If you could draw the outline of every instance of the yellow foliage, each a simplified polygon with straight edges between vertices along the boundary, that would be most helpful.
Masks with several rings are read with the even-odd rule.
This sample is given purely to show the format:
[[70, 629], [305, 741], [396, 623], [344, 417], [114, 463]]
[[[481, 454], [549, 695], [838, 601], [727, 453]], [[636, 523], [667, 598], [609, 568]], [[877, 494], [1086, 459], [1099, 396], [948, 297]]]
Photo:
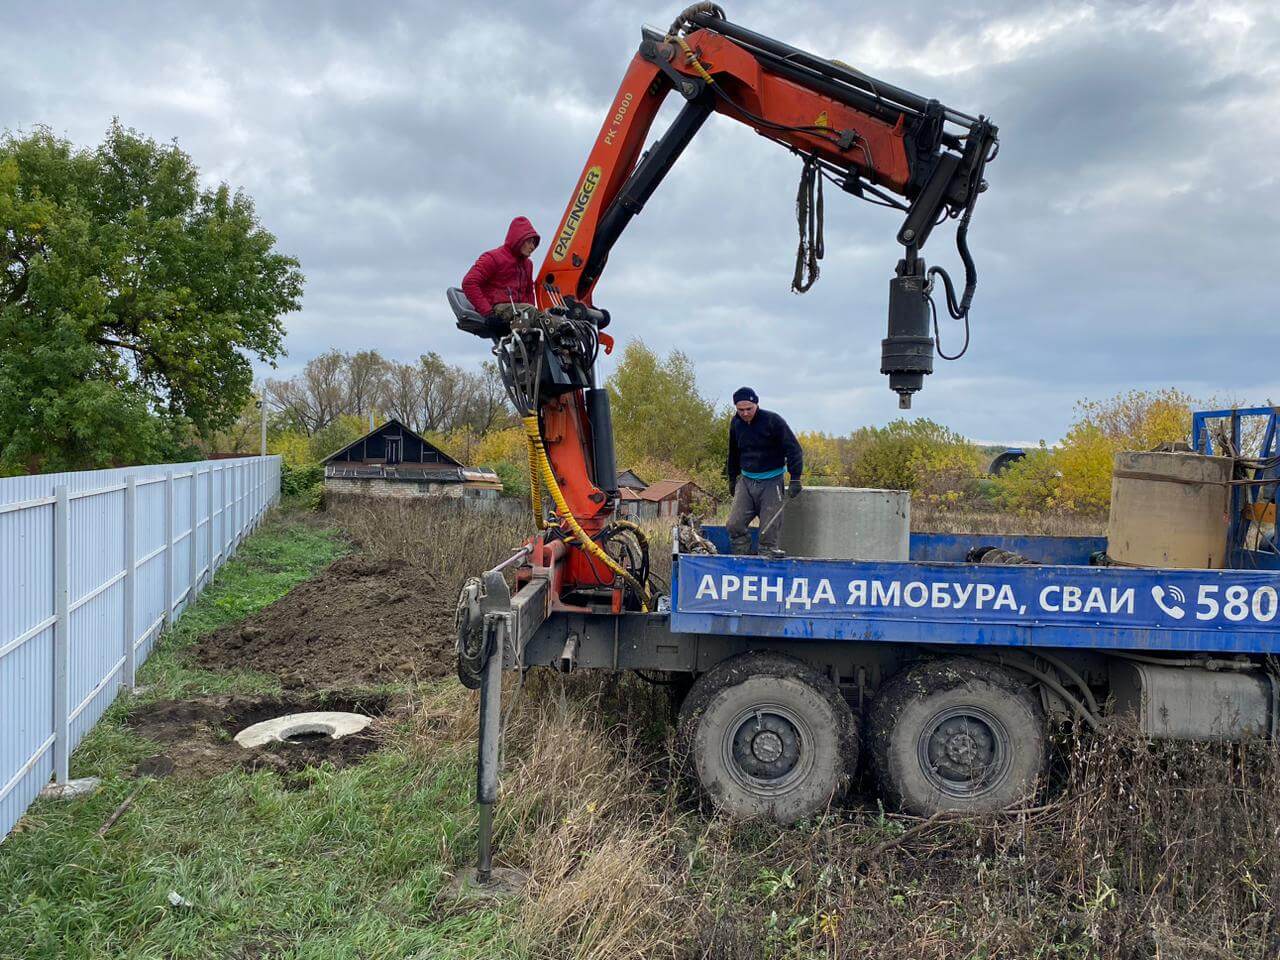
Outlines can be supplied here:
[[473, 456], [475, 465], [490, 466], [503, 462], [517, 464], [527, 463], [527, 441], [522, 427], [512, 427], [504, 429], [491, 431], [478, 439], [474, 446]]
[[1109, 506], [1111, 478], [1114, 455], [1123, 445], [1108, 437], [1096, 424], [1078, 423], [1069, 430], [1062, 447], [1054, 452], [1054, 465], [1058, 474], [1057, 483], [1048, 505], [1068, 510], [1091, 512], [1101, 512]]
[[845, 438], [835, 437], [819, 431], [803, 431], [796, 435], [803, 451], [805, 475], [813, 482], [823, 481], [838, 485], [843, 483], [847, 475], [845, 459], [842, 455], [842, 446], [847, 444]]
[[932, 421], [898, 419], [881, 428], [862, 427], [849, 438], [854, 457], [849, 479], [854, 485], [883, 489], [908, 490], [942, 504], [958, 501], [966, 494], [982, 470], [982, 453], [962, 436]]
[[1014, 463], [992, 481], [995, 501], [1003, 508], [1021, 513], [1040, 512], [1050, 507], [1056, 500], [1061, 479], [1057, 458], [1061, 451], [1048, 449], [1042, 441], [1038, 449], [1028, 450], [1024, 459]]
[[1109, 508], [1112, 466], [1115, 454], [1122, 451], [1150, 451], [1164, 444], [1187, 440], [1194, 400], [1177, 389], [1167, 388], [1159, 391], [1130, 391], [1102, 401], [1083, 401], [1077, 405], [1077, 419], [1067, 433], [1057, 459], [1061, 480], [1053, 505], [1071, 510], [1100, 511]]
[[1157, 391], [1129, 391], [1101, 401], [1080, 401], [1075, 419], [1058, 448], [1034, 451], [995, 481], [997, 499], [1007, 507], [1023, 511], [1049, 509], [1101, 513], [1109, 507], [1112, 469], [1115, 453], [1123, 451], [1145, 451], [1187, 439], [1194, 400], [1180, 390], [1169, 388]]
[[475, 453], [482, 437], [466, 426], [447, 432], [430, 432], [425, 435], [427, 439], [445, 453], [467, 466], [475, 465]]
[[299, 431], [285, 431], [268, 440], [268, 454], [282, 456], [284, 463], [292, 467], [298, 466], [312, 462], [311, 455], [311, 439]]

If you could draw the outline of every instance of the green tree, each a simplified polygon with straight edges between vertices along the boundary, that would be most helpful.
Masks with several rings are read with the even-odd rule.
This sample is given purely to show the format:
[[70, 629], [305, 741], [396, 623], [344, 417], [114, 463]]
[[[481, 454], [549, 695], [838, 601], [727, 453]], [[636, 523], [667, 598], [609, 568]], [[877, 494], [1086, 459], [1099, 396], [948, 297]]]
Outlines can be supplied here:
[[352, 414], [342, 414], [310, 437], [310, 461], [318, 462], [368, 433], [367, 420]]
[[233, 424], [251, 394], [251, 357], [270, 362], [282, 353], [282, 315], [299, 308], [303, 279], [296, 260], [275, 251], [275, 238], [259, 225], [251, 198], [224, 185], [202, 190], [193, 160], [174, 144], [159, 144], [115, 122], [98, 148], [81, 149], [43, 129], [0, 137], [0, 472], [87, 468], [172, 457], [187, 453], [194, 434], [206, 437]]
[[721, 473], [727, 455], [729, 410], [717, 410], [714, 402], [698, 394], [694, 365], [683, 352], [674, 349], [664, 361], [639, 339], [628, 342], [620, 362], [607, 384], [613, 417], [619, 468], [625, 468], [644, 459], [667, 461], [692, 474], [700, 474], [710, 470]]
[[912, 491], [939, 498], [946, 494], [959, 492], [980, 473], [982, 458], [977, 448], [964, 437], [933, 421], [923, 418], [915, 420], [899, 419], [882, 428], [868, 427], [859, 429], [850, 438], [855, 456], [850, 478], [855, 486]]

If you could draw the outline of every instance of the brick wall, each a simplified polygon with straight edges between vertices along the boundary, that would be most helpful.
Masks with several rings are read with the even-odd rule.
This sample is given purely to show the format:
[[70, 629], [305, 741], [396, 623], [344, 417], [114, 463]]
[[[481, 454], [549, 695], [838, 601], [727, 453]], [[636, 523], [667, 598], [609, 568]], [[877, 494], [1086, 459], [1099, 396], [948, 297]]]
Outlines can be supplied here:
[[463, 498], [464, 485], [459, 483], [447, 484], [412, 481], [394, 481], [378, 478], [338, 478], [326, 477], [325, 482], [325, 490], [338, 493], [402, 498], [406, 499], [430, 496], [457, 498]]

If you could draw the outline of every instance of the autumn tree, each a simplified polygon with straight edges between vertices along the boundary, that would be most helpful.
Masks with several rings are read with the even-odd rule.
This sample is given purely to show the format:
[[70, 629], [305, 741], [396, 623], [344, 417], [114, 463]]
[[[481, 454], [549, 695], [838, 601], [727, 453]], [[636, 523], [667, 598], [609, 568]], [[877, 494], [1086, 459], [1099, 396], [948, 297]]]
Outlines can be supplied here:
[[714, 402], [698, 393], [694, 365], [683, 352], [674, 349], [664, 360], [638, 339], [627, 344], [617, 368], [607, 382], [610, 399], [619, 467], [628, 467], [646, 460], [670, 463], [692, 474], [722, 472], [727, 454], [729, 409], [718, 410]]
[[1075, 417], [1060, 446], [1040, 450], [1002, 475], [997, 482], [998, 497], [1003, 504], [1022, 510], [1047, 508], [1092, 513], [1103, 513], [1109, 506], [1113, 463], [1116, 452], [1154, 450], [1163, 445], [1188, 441], [1192, 411], [1198, 405], [1187, 393], [1169, 387], [1161, 390], [1133, 390], [1098, 401], [1085, 400], [1077, 403]]
[[298, 375], [285, 380], [273, 379], [266, 380], [266, 391], [269, 402], [282, 414], [289, 425], [309, 436], [321, 431], [347, 410], [349, 395], [347, 377], [348, 356], [334, 348], [309, 360]]
[[908, 490], [940, 498], [945, 494], [959, 491], [980, 474], [982, 457], [979, 450], [963, 436], [929, 419], [921, 418], [913, 420], [898, 419], [882, 427], [863, 427], [850, 436], [854, 459], [849, 479], [856, 486], [883, 489]]
[[160, 144], [114, 122], [100, 147], [80, 149], [46, 129], [0, 137], [0, 471], [75, 469], [154, 460], [186, 453], [193, 432], [205, 436], [233, 424], [249, 398], [252, 384], [251, 358], [271, 362], [282, 353], [283, 315], [299, 308], [303, 279], [296, 260], [275, 250], [275, 238], [259, 224], [251, 198], [224, 185], [202, 189], [193, 159], [174, 144]]

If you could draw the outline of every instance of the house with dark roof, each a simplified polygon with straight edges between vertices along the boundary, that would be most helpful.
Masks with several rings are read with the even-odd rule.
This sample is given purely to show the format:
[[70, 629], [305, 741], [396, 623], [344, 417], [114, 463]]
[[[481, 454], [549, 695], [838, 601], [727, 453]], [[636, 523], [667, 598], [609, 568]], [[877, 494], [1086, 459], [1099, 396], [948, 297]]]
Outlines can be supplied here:
[[426, 496], [436, 496], [488, 500], [497, 500], [502, 487], [500, 479], [492, 471], [465, 466], [394, 418], [324, 458], [325, 489], [330, 492], [408, 498]]

